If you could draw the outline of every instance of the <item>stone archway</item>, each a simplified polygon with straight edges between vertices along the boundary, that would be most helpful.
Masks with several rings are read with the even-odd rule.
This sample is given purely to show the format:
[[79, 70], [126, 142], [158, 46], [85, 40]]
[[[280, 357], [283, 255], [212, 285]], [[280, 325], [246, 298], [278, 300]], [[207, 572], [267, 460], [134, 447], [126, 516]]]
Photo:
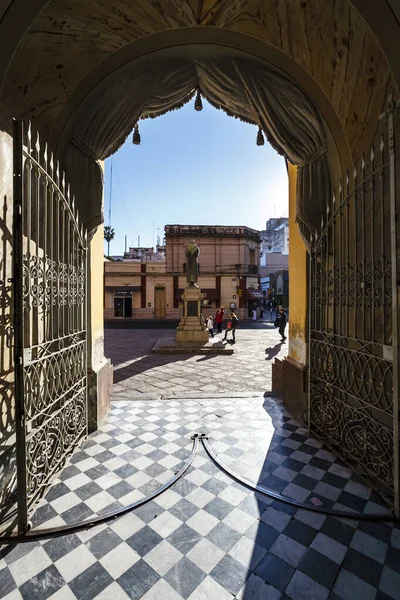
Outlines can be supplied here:
[[321, 114], [325, 124], [327, 135], [332, 137], [339, 153], [340, 167], [343, 172], [351, 163], [349, 142], [337, 114], [328, 98], [306, 68], [291, 58], [284, 52], [271, 44], [238, 32], [210, 27], [199, 27], [166, 31], [143, 38], [122, 48], [105, 59], [79, 83], [58, 115], [57, 120], [53, 122], [50, 137], [53, 146], [60, 145], [62, 149], [65, 145], [63, 138], [68, 136], [68, 131], [74, 118], [75, 111], [105, 78], [127, 64], [146, 57], [152, 60], [157, 54], [161, 57], [163, 52], [175, 50], [175, 56], [190, 54], [190, 47], [212, 46], [216, 55], [224, 49], [246, 53], [249, 58], [253, 58], [257, 61], [264, 61], [281, 70], [302, 88], [304, 92], [317, 107]]
[[[215, 46], [203, 45], [180, 46], [147, 54], [133, 61], [125, 61], [121, 66], [100, 79], [76, 106], [60, 140], [61, 154], [64, 158], [67, 172], [76, 173], [77, 181], [84, 182], [84, 189], [93, 189], [90, 166], [105, 158], [119, 147], [140, 117], [158, 116], [167, 110], [174, 109], [192, 98], [192, 92], [199, 88], [204, 96], [233, 116], [239, 116], [254, 124], [261, 123], [263, 130], [271, 135], [272, 142], [294, 162], [298, 159], [302, 178], [298, 184], [298, 211], [302, 201], [313, 207], [315, 222], [309, 225], [309, 231], [312, 239], [318, 229], [318, 225], [335, 207], [331, 201], [329, 185], [335, 174], [329, 172], [327, 180], [319, 173], [314, 182], [312, 168], [304, 180], [304, 171], [315, 161], [326, 156], [328, 144], [326, 138], [318, 136], [325, 134], [321, 116], [301, 89], [273, 68], [252, 57], [224, 48], [221, 56], [216, 53]], [[246, 71], [251, 70], [251, 84], [255, 86], [258, 72], [264, 73], [263, 69], [278, 76], [288, 105], [294, 101], [294, 116], [301, 122], [305, 113], [310, 120], [316, 119], [322, 127], [307, 130], [311, 137], [315, 134], [313, 151], [303, 160], [294, 158], [291, 152], [296, 153], [298, 141], [291, 127], [291, 144], [285, 139], [286, 130], [279, 127], [279, 113], [275, 110], [275, 120], [270, 121], [268, 110], [263, 103], [262, 84], [256, 94], [246, 78]], [[320, 204], [314, 203], [311, 192], [318, 183], [322, 184], [318, 189]], [[280, 92], [273, 78], [268, 81], [276, 96]], [[387, 458], [387, 452], [393, 454], [393, 442], [381, 455]], [[292, 94], [294, 88], [298, 94], [295, 103]], [[240, 84], [244, 81], [245, 94], [241, 92]], [[325, 311], [321, 297], [321, 306], [317, 310]], [[344, 431], [349, 429], [349, 423], [344, 423]], [[117, 115], [124, 115], [117, 124]], [[330, 170], [327, 162], [325, 173]], [[231, 75], [233, 63], [235, 75]], [[317, 365], [317, 356], [312, 358]]]
[[[142, 55], [169, 45], [166, 39], [173, 34], [200, 43], [203, 35], [215, 36], [212, 41], [226, 47], [232, 32], [243, 39], [243, 47], [238, 40], [232, 46], [273, 63], [299, 82], [325, 120], [324, 131], [332, 154], [327, 165], [331, 181], [337, 183], [350, 167], [354, 158], [369, 150], [386, 97], [388, 87], [396, 81], [397, 71], [388, 64], [384, 52], [372, 33], [373, 23], [369, 28], [346, 0], [337, 3], [318, 0], [296, 7], [270, 0], [247, 3], [237, 2], [232, 6], [220, 1], [213, 5], [206, 2], [195, 8], [188, 1], [183, 8], [173, 2], [166, 11], [155, 3], [141, 2], [124, 10], [120, 3], [104, 9], [94, 0], [70, 2], [56, 1], [31, 3], [32, 13], [17, 15], [18, 2], [14, 2], [3, 18], [1, 27], [10, 20], [15, 27], [8, 31], [10, 43], [4, 56], [2, 73], [7, 74], [0, 103], [0, 124], [8, 132], [12, 115], [33, 119], [34, 125], [59, 145], [60, 156], [71, 170], [75, 158], [68, 162], [68, 149], [78, 123], [87, 125], [90, 118], [90, 100], [84, 111], [84, 99], [92, 88], [108, 73], [115, 71], [116, 65], [103, 71], [108, 62], [113, 63], [121, 53], [138, 50]], [[84, 139], [75, 144], [80, 158], [84, 157], [87, 166], [79, 173], [90, 173], [82, 192], [80, 203], [87, 197], [94, 197], [93, 213], [101, 222], [101, 175], [96, 161], [105, 157], [108, 152], [100, 152]], [[300, 198], [310, 187], [311, 179], [303, 186]]]
[[[285, 71], [251, 54], [237, 50], [235, 41], [238, 36], [226, 36], [226, 44], [205, 44], [208, 34], [201, 31], [203, 43], [176, 45], [176, 32], [161, 36], [162, 49], [149, 52], [148, 43], [144, 54], [133, 45], [114, 55], [78, 87], [53, 127], [51, 137], [53, 146], [58, 146], [58, 155], [68, 172], [80, 180], [74, 187], [81, 190], [89, 206], [80, 206], [87, 220], [91, 212], [98, 219], [100, 214], [101, 196], [100, 174], [94, 164], [96, 160], [103, 160], [119, 148], [140, 118], [155, 117], [188, 102], [197, 88], [214, 105], [231, 115], [261, 127], [272, 145], [291, 162], [300, 166], [299, 179], [315, 180], [313, 188], [305, 186], [303, 194], [311, 196], [307, 201], [298, 200], [298, 216], [309, 205], [314, 207], [308, 216], [301, 217], [303, 222], [314, 219], [314, 227], [318, 224], [330, 196], [328, 170], [338, 174], [350, 160], [350, 153], [344, 132], [335, 114], [326, 102], [322, 104], [330, 120], [329, 124], [309, 96], [298, 83], [304, 73], [297, 68], [297, 81], [288, 76]], [[156, 48], [161, 44], [157, 36], [152, 36], [152, 43]], [[308, 79], [308, 87], [314, 94], [317, 89]], [[245, 46], [246, 36], [239, 36], [240, 43]], [[284, 63], [281, 56], [277, 62]], [[255, 83], [256, 73], [260, 79]]]

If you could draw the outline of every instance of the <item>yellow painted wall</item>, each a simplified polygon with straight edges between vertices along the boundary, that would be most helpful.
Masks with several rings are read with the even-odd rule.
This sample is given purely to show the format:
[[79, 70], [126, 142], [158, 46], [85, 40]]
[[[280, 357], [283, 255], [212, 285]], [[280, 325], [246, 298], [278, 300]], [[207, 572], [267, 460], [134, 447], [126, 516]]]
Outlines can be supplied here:
[[295, 221], [296, 215], [296, 193], [297, 169], [294, 165], [288, 164], [289, 176], [289, 237], [290, 241], [289, 264], [289, 296], [290, 300], [289, 323], [289, 356], [293, 359], [303, 364], [306, 364], [307, 349], [306, 340], [307, 308], [307, 254], [305, 246], [300, 234], [298, 225]]
[[104, 227], [100, 224], [90, 243], [90, 278], [89, 282], [91, 293], [91, 302], [89, 315], [90, 323], [92, 354], [92, 366], [104, 360], [103, 349], [104, 321], [104, 308], [103, 304], [104, 292], [104, 260], [103, 255], [104, 233]]

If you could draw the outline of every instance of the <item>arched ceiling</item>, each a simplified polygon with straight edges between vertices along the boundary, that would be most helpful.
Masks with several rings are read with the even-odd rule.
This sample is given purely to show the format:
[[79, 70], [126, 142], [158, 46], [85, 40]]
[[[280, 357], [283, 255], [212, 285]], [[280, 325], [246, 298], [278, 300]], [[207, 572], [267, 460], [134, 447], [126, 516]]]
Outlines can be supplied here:
[[125, 63], [98, 82], [84, 98], [72, 115], [65, 132], [64, 147], [73, 140], [95, 158], [105, 159], [119, 148], [140, 118], [157, 117], [190, 101], [197, 90], [214, 106], [223, 110], [229, 115], [261, 127], [268, 136], [273, 146], [295, 164], [301, 164], [310, 157], [322, 151], [326, 152], [327, 143], [323, 123], [317, 109], [301, 88], [281, 70], [251, 55], [229, 48], [203, 44], [194, 44], [159, 51]]
[[[327, 134], [320, 112], [301, 87], [283, 71], [265, 61], [236, 49], [210, 44], [188, 44], [164, 49], [130, 60], [123, 54], [120, 66], [104, 69], [104, 77], [93, 78], [93, 85], [87, 87], [87, 93], [77, 94], [80, 99], [65, 124], [58, 154], [74, 188], [82, 191], [82, 185], [87, 190], [86, 199], [92, 198], [90, 189], [97, 185], [97, 178], [93, 169], [97, 159], [105, 159], [119, 148], [140, 118], [155, 117], [181, 106], [192, 99], [197, 90], [215, 106], [230, 115], [260, 126], [275, 149], [299, 167], [299, 189], [307, 188], [307, 194], [298, 199], [297, 216], [308, 229], [315, 229], [320, 222], [319, 216], [331, 200], [329, 175]], [[86, 205], [84, 216], [86, 222], [96, 214], [96, 203]]]
[[[12, 116], [29, 118], [47, 135], [71, 95], [80, 83], [108, 57], [128, 44], [160, 32], [186, 29], [189, 43], [191, 28], [212, 27], [245, 34], [283, 52], [306, 71], [329, 100], [346, 133], [350, 146], [354, 149], [362, 138], [376, 127], [376, 116], [382, 108], [390, 78], [388, 65], [375, 38], [365, 23], [347, 0], [112, 0], [50, 0], [33, 22], [24, 36], [9, 67], [0, 102], [0, 127], [9, 128]], [[32, 0], [31, 4], [40, 4], [39, 0]]]

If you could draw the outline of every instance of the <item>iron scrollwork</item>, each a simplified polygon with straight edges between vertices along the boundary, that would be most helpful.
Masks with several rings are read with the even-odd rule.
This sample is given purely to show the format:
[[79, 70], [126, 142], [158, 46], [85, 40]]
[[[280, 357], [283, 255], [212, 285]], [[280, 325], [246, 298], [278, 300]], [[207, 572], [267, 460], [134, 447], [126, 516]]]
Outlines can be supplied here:
[[329, 445], [333, 446], [343, 460], [352, 464], [354, 468], [375, 486], [378, 480], [388, 492], [393, 486], [393, 435], [391, 430], [376, 421], [372, 420], [361, 411], [348, 404], [346, 395], [333, 393], [328, 386], [317, 384], [311, 384], [312, 427]]
[[[391, 244], [390, 233], [391, 229], [387, 198], [388, 186], [385, 178], [389, 172], [386, 143], [381, 139], [379, 167], [374, 162], [374, 151], [361, 165], [361, 170], [354, 167], [354, 190], [350, 189], [350, 176], [334, 196], [329, 217], [315, 243], [310, 258], [312, 318], [310, 322], [309, 357], [310, 376], [309, 383], [309, 423], [311, 430], [339, 452], [340, 456], [373, 485], [389, 496], [393, 494], [394, 480], [394, 446], [396, 442], [393, 428], [394, 408], [393, 385], [393, 366], [389, 346], [392, 342], [392, 262], [387, 249]], [[379, 178], [380, 186], [374, 185]], [[361, 182], [357, 175], [361, 171]]]
[[86, 280], [87, 236], [81, 225], [65, 180], [52, 156], [47, 157], [47, 149], [41, 150], [39, 139], [33, 144], [31, 129], [25, 130], [20, 122], [16, 130], [14, 150], [17, 164], [22, 163], [21, 185], [15, 197], [22, 207], [22, 224], [17, 233], [22, 252], [20, 262], [21, 267], [15, 283], [22, 298], [22, 312], [15, 309], [15, 322], [20, 332], [24, 350], [21, 370], [16, 366], [16, 385], [19, 389], [24, 417], [23, 426], [17, 429], [17, 439], [19, 490], [19, 529], [25, 531], [28, 518], [38, 500], [87, 432], [87, 385]]

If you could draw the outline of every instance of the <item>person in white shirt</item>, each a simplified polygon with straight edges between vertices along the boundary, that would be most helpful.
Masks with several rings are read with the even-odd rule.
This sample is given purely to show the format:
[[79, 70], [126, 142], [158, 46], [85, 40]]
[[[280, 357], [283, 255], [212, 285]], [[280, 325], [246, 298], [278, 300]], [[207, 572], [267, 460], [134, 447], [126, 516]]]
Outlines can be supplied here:
[[214, 324], [214, 322], [212, 316], [209, 316], [207, 320], [207, 328], [209, 331], [209, 333], [213, 339], [214, 336], [213, 330]]

